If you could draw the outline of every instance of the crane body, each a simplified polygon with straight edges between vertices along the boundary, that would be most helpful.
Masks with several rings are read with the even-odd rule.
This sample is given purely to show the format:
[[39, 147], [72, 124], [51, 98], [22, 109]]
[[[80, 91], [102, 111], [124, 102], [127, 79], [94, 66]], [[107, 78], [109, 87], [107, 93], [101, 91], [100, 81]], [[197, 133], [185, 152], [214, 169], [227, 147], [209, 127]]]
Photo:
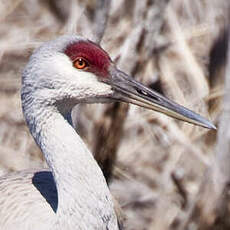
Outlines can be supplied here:
[[36, 50], [32, 55], [22, 75], [22, 86], [21, 95], [23, 112], [30, 131], [34, 139], [41, 150], [50, 169], [37, 169], [18, 172], [0, 177], [0, 230], [35, 230], [39, 229], [46, 230], [70, 230], [74, 229], [89, 230], [120, 230], [111, 195], [101, 170], [88, 149], [80, 137], [65, 118], [74, 106], [81, 103], [105, 103], [117, 100], [131, 103], [165, 113], [170, 116], [208, 128], [215, 128], [209, 121], [195, 113], [173, 102], [138, 82], [116, 68], [109, 56], [101, 47], [81, 37], [67, 35], [46, 43]]

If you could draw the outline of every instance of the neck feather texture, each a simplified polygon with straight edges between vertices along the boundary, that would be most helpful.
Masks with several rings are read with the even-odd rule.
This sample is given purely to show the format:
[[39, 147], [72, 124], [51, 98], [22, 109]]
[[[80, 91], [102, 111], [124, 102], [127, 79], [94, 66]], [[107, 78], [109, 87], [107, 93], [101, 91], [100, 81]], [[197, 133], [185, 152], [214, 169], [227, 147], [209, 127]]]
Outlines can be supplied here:
[[118, 229], [111, 196], [102, 173], [96, 162], [84, 143], [72, 127], [64, 118], [55, 107], [28, 103], [33, 101], [29, 100], [23, 106], [24, 114], [31, 132], [35, 140], [41, 149], [52, 172], [56, 183], [58, 194], [58, 201], [56, 229], [80, 229], [84, 230], [88, 229], [113, 230]]

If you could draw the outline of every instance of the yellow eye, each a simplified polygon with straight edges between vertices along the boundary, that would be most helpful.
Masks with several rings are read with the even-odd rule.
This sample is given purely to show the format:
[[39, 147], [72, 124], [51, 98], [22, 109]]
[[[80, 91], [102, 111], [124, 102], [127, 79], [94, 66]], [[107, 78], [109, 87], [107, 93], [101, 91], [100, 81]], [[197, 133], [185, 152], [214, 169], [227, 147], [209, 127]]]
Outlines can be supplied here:
[[88, 66], [88, 62], [84, 59], [82, 58], [78, 58], [74, 61], [73, 65], [74, 63], [74, 67], [76, 67], [78, 69], [84, 69]]

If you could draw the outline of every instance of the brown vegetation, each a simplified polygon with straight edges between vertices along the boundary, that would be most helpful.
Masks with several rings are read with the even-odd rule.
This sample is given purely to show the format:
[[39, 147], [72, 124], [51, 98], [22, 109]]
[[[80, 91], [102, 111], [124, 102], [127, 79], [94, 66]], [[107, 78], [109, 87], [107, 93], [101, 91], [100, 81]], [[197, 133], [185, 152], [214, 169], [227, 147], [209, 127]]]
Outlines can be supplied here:
[[[81, 34], [97, 42], [101, 41], [101, 46], [107, 50], [120, 68], [144, 83], [163, 93], [170, 98], [210, 119], [218, 127], [220, 118], [226, 60], [227, 42], [226, 29], [228, 1], [222, 0], [154, 0], [119, 0], [115, 1], [97, 0], [58, 0], [1, 0], [0, 5], [0, 156], [0, 174], [27, 168], [44, 167], [45, 163], [39, 149], [35, 145], [24, 122], [20, 106], [20, 75], [33, 49], [44, 41], [52, 39], [64, 33], [74, 33]], [[222, 229], [229, 227], [229, 223], [225, 223], [228, 205], [224, 205], [225, 211], [220, 213], [219, 209], [223, 207], [223, 200], [218, 200], [223, 194], [228, 199], [229, 179], [225, 179], [217, 193], [217, 197], [213, 196], [212, 183], [207, 185], [206, 181], [215, 175], [213, 162], [226, 161], [224, 153], [228, 152], [228, 141], [224, 137], [229, 135], [223, 130], [227, 127], [226, 113], [221, 124], [222, 132], [218, 134], [218, 144], [216, 149], [217, 132], [177, 121], [158, 113], [133, 106], [128, 107], [123, 105], [80, 105], [74, 112], [77, 130], [94, 153], [105, 171], [111, 176], [112, 164], [116, 161], [113, 172], [114, 179], [110, 183], [111, 189], [127, 216], [126, 229], [130, 230], [203, 229], [211, 229], [214, 225]], [[225, 32], [225, 39], [216, 40]], [[210, 208], [207, 203], [218, 201]], [[228, 172], [221, 170], [221, 175]], [[226, 99], [225, 106], [230, 100]], [[218, 44], [221, 48], [215, 48]]]

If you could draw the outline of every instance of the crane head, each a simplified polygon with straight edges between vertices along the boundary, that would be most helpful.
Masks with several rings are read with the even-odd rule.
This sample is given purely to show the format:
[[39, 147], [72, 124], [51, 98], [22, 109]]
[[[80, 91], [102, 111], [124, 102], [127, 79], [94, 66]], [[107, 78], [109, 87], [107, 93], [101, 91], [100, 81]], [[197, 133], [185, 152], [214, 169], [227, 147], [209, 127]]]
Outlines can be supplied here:
[[32, 56], [23, 73], [22, 88], [22, 101], [28, 94], [33, 94], [33, 98], [37, 98], [45, 104], [50, 105], [56, 105], [60, 107], [68, 109], [79, 103], [91, 103], [100, 102], [121, 101], [134, 104], [163, 113], [174, 118], [178, 119], [210, 129], [215, 129], [214, 125], [206, 119], [186, 108], [174, 102], [144, 85], [125, 73], [118, 69], [107, 53], [98, 45], [90, 41], [78, 36], [64, 36], [46, 43], [36, 50]]

